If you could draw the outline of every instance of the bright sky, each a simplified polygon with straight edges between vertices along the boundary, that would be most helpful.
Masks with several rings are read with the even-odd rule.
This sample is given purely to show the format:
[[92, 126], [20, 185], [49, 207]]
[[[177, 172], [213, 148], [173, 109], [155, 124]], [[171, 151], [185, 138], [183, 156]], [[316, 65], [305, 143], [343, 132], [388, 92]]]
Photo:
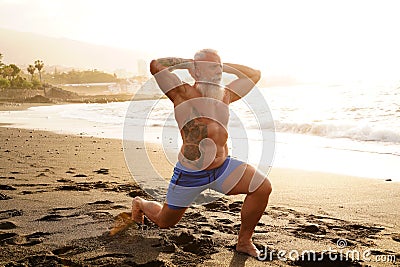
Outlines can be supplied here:
[[399, 2], [386, 0], [324, 0], [280, 1], [258, 0], [227, 1], [211, 0], [193, 1], [181, 0], [125, 0], [0, 0], [0, 27], [58, 37], [63, 37], [92, 43], [143, 51], [154, 57], [172, 56], [185, 57], [192, 57], [195, 51], [202, 48], [213, 48], [219, 51], [223, 61], [246, 64], [272, 74], [289, 74], [305, 80], [366, 79], [373, 77], [380, 79], [399, 79], [398, 72], [400, 68]]

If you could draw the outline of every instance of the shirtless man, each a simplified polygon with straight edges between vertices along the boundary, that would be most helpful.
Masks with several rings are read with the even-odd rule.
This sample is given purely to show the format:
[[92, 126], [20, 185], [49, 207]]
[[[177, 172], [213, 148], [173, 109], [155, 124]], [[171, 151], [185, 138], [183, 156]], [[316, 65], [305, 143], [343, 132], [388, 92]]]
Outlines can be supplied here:
[[[242, 65], [226, 63], [222, 64], [220, 58], [215, 50], [203, 49], [195, 54], [194, 59], [168, 58], [153, 60], [150, 65], [150, 69], [161, 89], [174, 104], [174, 110], [183, 142], [168, 190], [166, 200], [163, 205], [155, 201], [148, 201], [138, 197], [134, 198], [132, 206], [132, 219], [138, 223], [143, 223], [144, 215], [161, 228], [168, 228], [178, 223], [186, 210], [194, 200], [203, 190], [210, 188], [227, 195], [247, 194], [241, 209], [241, 223], [236, 250], [257, 257], [260, 253], [253, 243], [252, 238], [255, 227], [265, 210], [272, 189], [269, 181], [263, 174], [247, 163], [231, 158], [228, 153], [227, 141], [228, 137], [227, 126], [229, 118], [229, 112], [228, 105], [246, 95], [260, 79], [260, 71]], [[172, 71], [175, 69], [187, 69], [195, 80], [194, 86], [182, 82]], [[225, 87], [220, 85], [223, 72], [234, 74], [238, 78]]]

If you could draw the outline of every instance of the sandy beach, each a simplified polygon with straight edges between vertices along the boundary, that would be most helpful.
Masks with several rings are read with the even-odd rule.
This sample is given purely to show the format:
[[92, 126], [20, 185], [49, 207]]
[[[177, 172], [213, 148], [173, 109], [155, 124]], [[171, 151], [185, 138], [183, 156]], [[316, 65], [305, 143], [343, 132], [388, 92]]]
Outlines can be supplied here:
[[[284, 169], [273, 169], [270, 176], [274, 188], [269, 205], [257, 228], [254, 237], [255, 242], [260, 248], [267, 247], [272, 257], [265, 261], [260, 261], [235, 252], [236, 235], [240, 225], [240, 209], [243, 197], [228, 197], [204, 206], [191, 207], [180, 223], [171, 229], [161, 230], [149, 221], [144, 229], [133, 225], [113, 236], [108, 235], [114, 223], [114, 217], [120, 213], [129, 211], [132, 197], [146, 195], [135, 183], [125, 164], [121, 142], [117, 140], [54, 134], [48, 132], [2, 127], [1, 134], [3, 142], [1, 146], [0, 189], [1, 196], [0, 225], [0, 239], [1, 245], [0, 264], [7, 266], [39, 266], [90, 266], [94, 265], [111, 266], [263, 266], [267, 265], [282, 266], [290, 265], [305, 266], [316, 266], [304, 261], [282, 260], [278, 258], [277, 252], [281, 250], [313, 250], [321, 252], [330, 248], [338, 250], [337, 243], [339, 239], [348, 244], [342, 250], [356, 249], [360, 251], [371, 250], [371, 262], [339, 261], [330, 266], [392, 266], [393, 263], [372, 262], [372, 258], [381, 255], [390, 255], [400, 259], [400, 229], [398, 221], [400, 197], [398, 193], [400, 189], [400, 184], [385, 181]], [[325, 258], [318, 266], [327, 266], [329, 260]]]
[[[110, 237], [110, 231], [116, 223], [116, 216], [124, 212], [129, 212], [132, 198], [136, 196], [151, 198], [136, 185], [132, 175], [126, 166], [120, 140], [56, 134], [50, 132], [2, 127], [0, 133], [3, 142], [0, 146], [0, 266], [294, 266], [400, 266], [400, 226], [399, 222], [400, 198], [400, 184], [382, 179], [370, 179], [298, 170], [273, 168], [269, 176], [273, 186], [270, 202], [255, 232], [254, 241], [261, 250], [267, 252], [263, 261], [235, 252], [234, 248], [240, 223], [240, 211], [244, 196], [227, 197], [204, 206], [194, 206], [189, 208], [182, 221], [173, 228], [160, 230], [148, 220], [142, 228], [134, 224]], [[294, 259], [305, 250], [314, 250], [319, 260]], [[353, 260], [344, 256], [350, 251], [359, 251], [361, 260]], [[161, 147], [152, 147], [153, 157], [161, 157]], [[166, 165], [162, 173], [167, 179], [172, 172], [172, 168]], [[330, 259], [325, 251], [330, 251], [337, 259]], [[146, 170], [136, 170], [142, 174]], [[138, 143], [138, 150], [143, 149]]]

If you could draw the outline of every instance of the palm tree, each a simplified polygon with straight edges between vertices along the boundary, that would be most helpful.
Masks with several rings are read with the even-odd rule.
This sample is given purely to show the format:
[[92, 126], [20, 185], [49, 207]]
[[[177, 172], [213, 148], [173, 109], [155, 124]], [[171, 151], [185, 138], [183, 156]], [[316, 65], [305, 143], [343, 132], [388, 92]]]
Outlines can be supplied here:
[[27, 70], [31, 75], [31, 81], [33, 81], [33, 76], [36, 69], [37, 68], [33, 65], [29, 65], [27, 69]]
[[3, 76], [3, 65], [4, 65], [1, 60], [2, 60], [3, 54], [0, 53], [0, 75]]
[[39, 73], [40, 81], [40, 83], [42, 83], [41, 70], [43, 69], [44, 65], [43, 61], [39, 60], [36, 60], [35, 63], [35, 68], [38, 69]]
[[21, 70], [19, 67], [14, 64], [10, 64], [9, 66], [12, 70], [11, 74], [10, 75], [12, 79], [15, 79], [17, 77]]
[[7, 79], [10, 80], [11, 80], [10, 76], [11, 78], [13, 73], [13, 69], [12, 67], [8, 65], [9, 66], [4, 66], [2, 70], [2, 76]]

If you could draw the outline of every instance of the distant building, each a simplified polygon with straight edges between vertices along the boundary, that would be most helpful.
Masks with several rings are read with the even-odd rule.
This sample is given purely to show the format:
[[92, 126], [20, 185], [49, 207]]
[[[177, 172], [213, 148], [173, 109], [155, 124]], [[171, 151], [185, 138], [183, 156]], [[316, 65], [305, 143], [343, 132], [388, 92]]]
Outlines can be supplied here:
[[129, 72], [125, 69], [119, 68], [121, 69], [116, 69], [114, 72], [115, 76], [116, 74], [118, 78], [123, 78], [121, 79], [128, 78], [134, 76], [134, 73], [133, 72]]

